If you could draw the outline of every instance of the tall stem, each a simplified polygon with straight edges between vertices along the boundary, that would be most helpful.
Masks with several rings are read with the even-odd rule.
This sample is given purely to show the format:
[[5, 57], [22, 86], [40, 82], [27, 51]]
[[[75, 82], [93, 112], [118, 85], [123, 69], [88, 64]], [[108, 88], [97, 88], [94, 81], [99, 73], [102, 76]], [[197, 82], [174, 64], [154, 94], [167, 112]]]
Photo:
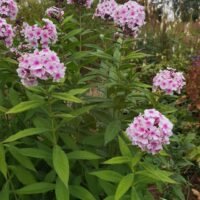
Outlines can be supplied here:
[[51, 96], [50, 97], [48, 93], [48, 114], [51, 121], [51, 127], [52, 139], [53, 145], [56, 145], [57, 143], [56, 130], [55, 123], [54, 114], [52, 110], [52, 106], [51, 101], [51, 99], [52, 101]]
[[13, 174], [12, 177], [9, 173], [9, 170], [8, 173], [8, 177], [10, 184], [12, 193], [14, 194], [14, 199], [17, 200], [18, 200], [18, 197], [15, 191], [15, 188], [13, 183], [12, 180]]

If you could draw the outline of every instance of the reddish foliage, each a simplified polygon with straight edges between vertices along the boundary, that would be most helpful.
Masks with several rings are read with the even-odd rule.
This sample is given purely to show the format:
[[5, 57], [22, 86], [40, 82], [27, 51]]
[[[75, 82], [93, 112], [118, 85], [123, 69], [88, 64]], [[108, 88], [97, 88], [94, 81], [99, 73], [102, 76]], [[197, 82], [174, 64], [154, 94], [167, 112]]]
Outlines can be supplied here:
[[200, 110], [200, 56], [197, 56], [193, 58], [192, 66], [189, 68], [186, 79], [186, 91], [188, 96], [192, 102], [192, 104], [191, 108], [194, 109]]

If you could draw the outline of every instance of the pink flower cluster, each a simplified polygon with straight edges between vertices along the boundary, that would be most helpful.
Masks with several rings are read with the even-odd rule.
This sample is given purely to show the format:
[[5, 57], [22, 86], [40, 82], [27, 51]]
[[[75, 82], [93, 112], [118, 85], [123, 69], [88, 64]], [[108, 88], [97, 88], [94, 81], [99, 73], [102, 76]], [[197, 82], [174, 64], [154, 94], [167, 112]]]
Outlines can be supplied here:
[[0, 17], [4, 18], [8, 18], [7, 17], [11, 19], [11, 20], [15, 20], [18, 12], [18, 8], [16, 2], [13, 0], [0, 0]]
[[0, 19], [0, 40], [3, 40], [5, 44], [7, 47], [11, 47], [13, 43], [13, 39], [15, 35], [14, 32], [14, 31], [11, 25], [7, 23], [5, 19], [1, 18]]
[[52, 51], [49, 49], [44, 49], [40, 51], [36, 50], [35, 49], [34, 53], [27, 53], [23, 55], [19, 58], [19, 66], [17, 70], [18, 75], [21, 79], [22, 84], [28, 87], [37, 85], [38, 83], [38, 79], [42, 80], [53, 79], [54, 82], [59, 82], [65, 76], [65, 72], [66, 68], [65, 68], [63, 63], [61, 63], [57, 55], [54, 51]]
[[87, 8], [91, 8], [91, 6], [93, 2], [93, 0], [67, 0], [67, 4], [75, 4], [81, 6], [85, 6]]
[[135, 117], [133, 121], [129, 126], [126, 131], [126, 132], [128, 136], [132, 142], [133, 145], [137, 145], [138, 146], [144, 151], [154, 154], [158, 153], [159, 151], [163, 149], [163, 145], [168, 144], [169, 144], [169, 137], [173, 134], [172, 130], [173, 128], [173, 124], [163, 115], [158, 111], [154, 109], [146, 109], [143, 114], [138, 115], [140, 116]]
[[48, 19], [44, 19], [42, 20], [46, 23], [45, 24], [42, 28], [37, 25], [35, 25], [31, 26], [26, 23], [24, 23], [24, 26], [22, 31], [21, 32], [25, 37], [26, 42], [28, 42], [33, 48], [37, 48], [39, 47], [39, 43], [42, 47], [43, 48], [48, 48], [49, 44], [54, 44], [57, 40], [57, 32], [56, 27], [53, 23], [53, 22]]
[[166, 94], [173, 95], [174, 92], [180, 93], [181, 90], [185, 84], [185, 79], [182, 72], [176, 72], [176, 70], [171, 68], [167, 68], [166, 70], [162, 70], [158, 73], [157, 74], [153, 79], [153, 91], [155, 91], [159, 88], [165, 92]]
[[64, 11], [60, 8], [54, 6], [49, 8], [48, 8], [45, 13], [48, 17], [53, 18], [59, 21], [61, 20], [64, 14]]
[[101, 0], [98, 4], [96, 9], [95, 12], [94, 17], [99, 17], [105, 20], [113, 20], [115, 11], [117, 9], [118, 5], [115, 1], [116, 0]]
[[144, 7], [138, 4], [137, 2], [128, 0], [128, 2], [122, 5], [119, 5], [115, 11], [114, 16], [114, 21], [118, 26], [122, 28], [123, 32], [128, 35], [135, 36], [136, 36], [138, 32], [140, 27], [145, 24], [145, 14]]

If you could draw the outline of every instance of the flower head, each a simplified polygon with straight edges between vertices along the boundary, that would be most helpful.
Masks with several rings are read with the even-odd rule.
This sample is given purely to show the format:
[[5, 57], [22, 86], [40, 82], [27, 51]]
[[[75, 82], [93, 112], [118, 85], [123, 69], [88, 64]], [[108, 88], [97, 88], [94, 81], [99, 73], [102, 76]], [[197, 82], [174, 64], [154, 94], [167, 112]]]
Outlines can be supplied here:
[[5, 44], [7, 47], [11, 47], [13, 43], [13, 39], [15, 35], [14, 32], [14, 31], [11, 25], [7, 23], [5, 19], [1, 18], [0, 19], [0, 40], [3, 40]]
[[153, 79], [153, 91], [155, 91], [159, 88], [165, 92], [166, 94], [173, 95], [174, 92], [180, 93], [181, 91], [181, 90], [185, 84], [185, 79], [182, 72], [176, 72], [176, 70], [171, 68], [169, 68], [165, 70], [160, 70], [160, 71]]
[[53, 22], [48, 19], [44, 19], [42, 20], [46, 23], [45, 24], [42, 28], [37, 25], [30, 26], [29, 24], [25, 23], [23, 25], [23, 30], [21, 31], [22, 35], [24, 35], [26, 42], [32, 46], [34, 48], [38, 48], [40, 44], [42, 48], [48, 48], [49, 44], [54, 44], [57, 40], [57, 32], [56, 27], [53, 23]]
[[64, 11], [60, 8], [54, 6], [49, 8], [48, 8], [45, 13], [48, 17], [53, 18], [59, 21], [61, 20], [64, 14]]
[[61, 63], [56, 53], [55, 52], [48, 49], [44, 49], [40, 51], [36, 50], [35, 49], [34, 53], [27, 53], [23, 55], [19, 58], [19, 66], [17, 70], [18, 75], [21, 79], [22, 84], [29, 87], [30, 86], [34, 86], [38, 84], [38, 79], [42, 80], [53, 79], [54, 82], [59, 82], [65, 76], [65, 72], [66, 68], [65, 68], [63, 63]]
[[87, 8], [91, 8], [91, 6], [93, 2], [93, 0], [67, 0], [67, 4], [75, 4], [79, 6], [83, 6]]
[[13, 0], [0, 0], [0, 17], [5, 18], [10, 18], [11, 20], [15, 20], [18, 12], [18, 8], [16, 2]]
[[128, 0], [129, 1], [122, 5], [119, 5], [115, 11], [114, 16], [114, 22], [123, 30], [124, 34], [135, 36], [136, 36], [139, 31], [139, 28], [145, 24], [145, 14], [144, 7], [138, 4], [137, 2]]
[[135, 117], [133, 121], [126, 130], [126, 132], [128, 136], [132, 142], [133, 145], [137, 145], [138, 146], [144, 151], [154, 154], [158, 153], [163, 147], [163, 145], [168, 144], [169, 144], [169, 137], [173, 134], [172, 129], [173, 129], [173, 125], [170, 121], [169, 119], [168, 119], [158, 111], [154, 109], [148, 109], [144, 111], [144, 114], [140, 114], [139, 116]]
[[95, 17], [99, 17], [105, 20], [112, 20], [114, 16], [114, 13], [117, 8], [118, 4], [114, 1], [116, 0], [103, 0], [99, 2], [95, 11], [94, 16]]

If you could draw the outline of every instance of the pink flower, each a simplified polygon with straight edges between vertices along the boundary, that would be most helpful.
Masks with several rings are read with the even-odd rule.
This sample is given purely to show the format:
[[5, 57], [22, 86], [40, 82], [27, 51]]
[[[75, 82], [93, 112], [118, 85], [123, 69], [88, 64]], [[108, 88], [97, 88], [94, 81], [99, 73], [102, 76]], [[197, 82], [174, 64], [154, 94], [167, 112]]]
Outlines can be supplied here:
[[114, 13], [114, 22], [123, 30], [124, 34], [135, 36], [136, 36], [139, 31], [139, 28], [145, 24], [145, 14], [144, 7], [138, 4], [137, 2], [133, 1], [129, 1], [125, 3], [125, 4], [117, 6], [117, 7]]
[[116, 0], [101, 0], [98, 4], [94, 14], [94, 17], [99, 17], [105, 20], [112, 20], [114, 16], [114, 13], [117, 8], [118, 4], [114, 1]]
[[168, 144], [169, 144], [169, 137], [173, 134], [172, 129], [173, 129], [173, 125], [170, 121], [169, 119], [168, 119], [158, 111], [154, 109], [148, 109], [144, 111], [144, 114], [140, 114], [139, 116], [135, 117], [133, 121], [126, 130], [126, 132], [128, 136], [132, 142], [133, 145], [137, 145], [138, 146], [144, 151], [154, 154], [158, 153], [163, 147], [163, 145]]
[[0, 19], [0, 40], [3, 40], [5, 44], [7, 47], [11, 47], [13, 43], [13, 39], [15, 35], [14, 32], [14, 31], [11, 25], [7, 23], [5, 19], [1, 18]]
[[13, 0], [0, 0], [0, 17], [4, 18], [8, 18], [7, 17], [11, 19], [11, 20], [15, 20], [18, 12], [18, 8], [16, 2]]
[[48, 19], [44, 19], [42, 20], [46, 23], [45, 24], [42, 28], [37, 25], [35, 25], [31, 26], [26, 23], [23, 24], [23, 30], [21, 31], [22, 35], [24, 35], [26, 42], [32, 46], [34, 48], [38, 48], [40, 44], [42, 48], [48, 48], [49, 45], [52, 44], [56, 43], [57, 39], [57, 32], [56, 27], [53, 23], [53, 22]]
[[54, 82], [58, 82], [63, 78], [65, 77], [65, 71], [66, 69], [63, 63], [61, 63], [56, 53], [52, 51], [49, 49], [44, 49], [40, 51], [36, 50], [35, 49], [34, 53], [26, 53], [22, 55], [19, 59], [19, 66], [17, 70], [18, 75], [21, 79], [22, 84], [28, 87], [37, 85], [39, 79], [42, 80], [53, 79]]
[[93, 2], [93, 0], [67, 0], [67, 4], [75, 4], [81, 6], [83, 6], [87, 8], [91, 8], [91, 6]]
[[181, 91], [181, 90], [185, 84], [185, 79], [182, 72], [176, 72], [176, 70], [171, 68], [167, 68], [166, 70], [160, 70], [160, 71], [153, 79], [153, 91], [155, 91], [159, 89], [159, 88], [165, 92], [166, 94], [173, 95], [174, 92], [180, 93]]
[[60, 8], [54, 6], [49, 8], [48, 8], [45, 13], [48, 17], [53, 18], [59, 21], [61, 20], [64, 14], [64, 11]]

